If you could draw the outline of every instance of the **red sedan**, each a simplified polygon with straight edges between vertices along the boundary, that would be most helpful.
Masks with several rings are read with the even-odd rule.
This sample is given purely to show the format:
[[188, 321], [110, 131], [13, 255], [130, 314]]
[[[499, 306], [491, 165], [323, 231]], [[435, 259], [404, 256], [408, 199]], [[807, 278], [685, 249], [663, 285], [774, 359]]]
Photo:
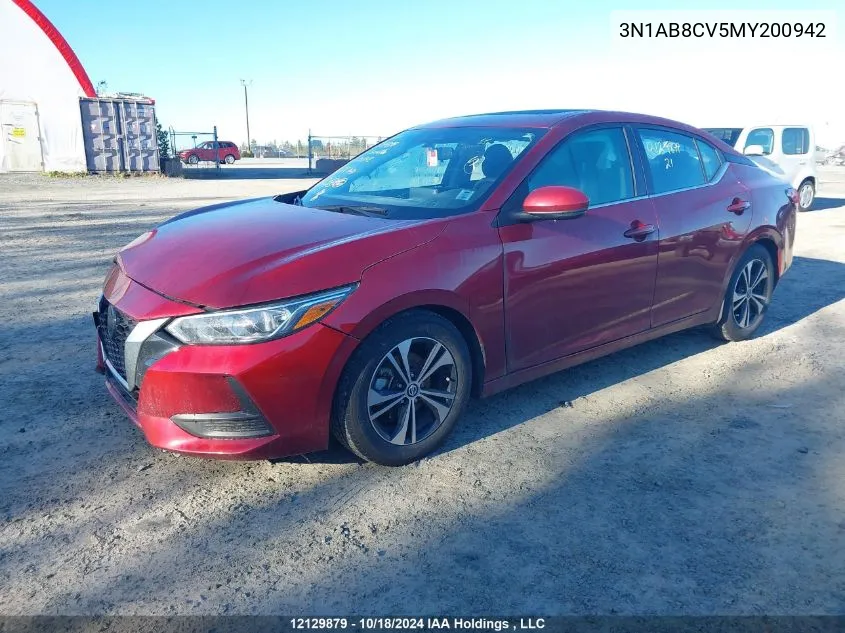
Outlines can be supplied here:
[[308, 190], [272, 198], [211, 206], [179, 215], [133, 241], [117, 254], [95, 317], [99, 338], [99, 368], [106, 373], [108, 389], [155, 447], [208, 457], [254, 459], [304, 453], [327, 448], [330, 432], [359, 457], [386, 465], [407, 464], [435, 450], [457, 423], [471, 396], [484, 396], [671, 332], [705, 324], [726, 341], [746, 340], [759, 328], [778, 282], [792, 262], [797, 197], [794, 191], [727, 145], [688, 125], [648, 116], [598, 111], [551, 110], [490, 114], [449, 119], [407, 130], [375, 146]]

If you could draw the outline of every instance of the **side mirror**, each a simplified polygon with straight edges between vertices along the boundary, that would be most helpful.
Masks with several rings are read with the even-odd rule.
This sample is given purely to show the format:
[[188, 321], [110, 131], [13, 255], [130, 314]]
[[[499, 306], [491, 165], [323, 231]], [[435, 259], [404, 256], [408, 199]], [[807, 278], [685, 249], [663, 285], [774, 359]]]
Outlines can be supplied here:
[[743, 152], [745, 155], [752, 156], [761, 156], [765, 155], [765, 148], [761, 145], [749, 145], [745, 147]]
[[578, 189], [566, 186], [546, 186], [537, 189], [528, 194], [523, 203], [523, 211], [519, 219], [526, 221], [571, 219], [583, 216], [589, 207], [589, 201], [586, 195]]

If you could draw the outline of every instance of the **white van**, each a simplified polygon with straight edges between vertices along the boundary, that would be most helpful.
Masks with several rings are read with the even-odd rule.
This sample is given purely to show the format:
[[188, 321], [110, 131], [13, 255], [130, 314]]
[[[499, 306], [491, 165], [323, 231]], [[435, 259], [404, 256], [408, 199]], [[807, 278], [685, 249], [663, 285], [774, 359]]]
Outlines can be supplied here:
[[815, 141], [812, 127], [804, 125], [758, 125], [745, 127], [702, 128], [706, 131], [748, 156], [763, 168], [781, 177], [799, 192], [799, 207], [802, 212], [810, 208], [815, 197], [816, 186]]

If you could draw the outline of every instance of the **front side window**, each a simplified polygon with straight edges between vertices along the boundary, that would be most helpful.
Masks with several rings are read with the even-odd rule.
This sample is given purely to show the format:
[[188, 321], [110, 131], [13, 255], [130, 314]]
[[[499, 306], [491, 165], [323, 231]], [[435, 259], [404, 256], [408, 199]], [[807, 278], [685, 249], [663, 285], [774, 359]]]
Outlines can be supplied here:
[[603, 128], [575, 134], [567, 138], [547, 155], [527, 179], [520, 191], [522, 198], [533, 190], [546, 186], [568, 186], [581, 190], [593, 205], [613, 203], [634, 197], [633, 177], [628, 149], [622, 128]]
[[782, 136], [782, 149], [784, 154], [789, 155], [801, 155], [809, 152], [809, 130], [806, 128], [784, 128]]
[[652, 182], [654, 193], [666, 193], [705, 184], [705, 177], [701, 160], [694, 139], [684, 134], [663, 130], [639, 129], [638, 133], [642, 142]]
[[721, 167], [722, 163], [721, 155], [717, 150], [707, 143], [697, 138], [696, 143], [698, 147], [705, 172], [705, 175], [708, 182], [712, 181]]
[[763, 147], [763, 154], [768, 155], [772, 153], [774, 144], [774, 134], [772, 128], [758, 128], [753, 130], [749, 133], [745, 143], [745, 148], [754, 145], [758, 145]]
[[300, 201], [304, 206], [352, 212], [358, 211], [400, 219], [420, 219], [449, 216], [477, 209], [516, 162], [545, 132], [540, 129], [484, 127], [462, 127], [458, 128], [428, 128], [407, 130], [359, 155], [342, 168], [310, 189]]

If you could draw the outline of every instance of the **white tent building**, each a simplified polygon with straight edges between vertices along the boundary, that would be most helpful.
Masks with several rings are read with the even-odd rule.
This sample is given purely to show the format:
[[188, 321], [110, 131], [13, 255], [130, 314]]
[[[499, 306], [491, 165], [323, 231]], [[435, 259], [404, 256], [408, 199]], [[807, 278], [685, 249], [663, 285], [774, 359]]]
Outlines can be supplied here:
[[0, 0], [0, 171], [82, 171], [87, 168], [80, 109], [80, 97], [96, 97], [94, 87], [76, 55], [59, 32], [30, 0]]

